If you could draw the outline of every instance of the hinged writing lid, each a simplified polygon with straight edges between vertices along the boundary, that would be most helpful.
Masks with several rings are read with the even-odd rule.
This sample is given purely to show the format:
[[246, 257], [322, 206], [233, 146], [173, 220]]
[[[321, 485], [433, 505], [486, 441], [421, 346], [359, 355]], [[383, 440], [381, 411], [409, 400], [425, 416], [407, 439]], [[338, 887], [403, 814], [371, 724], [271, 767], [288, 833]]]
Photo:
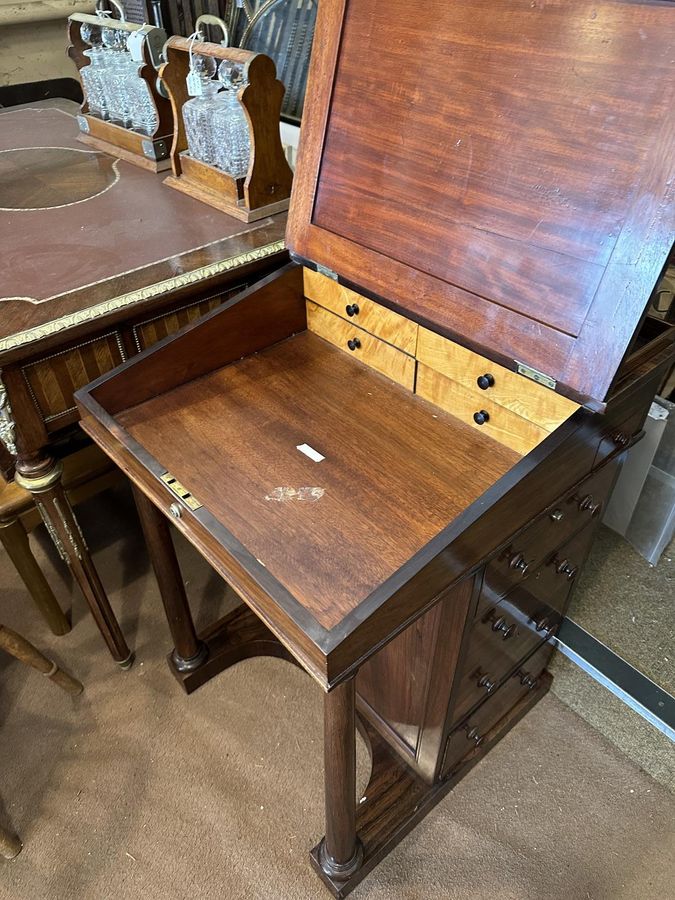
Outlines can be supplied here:
[[435, 0], [414, 7], [405, 0], [321, 0], [287, 239], [291, 251], [337, 272], [339, 276], [494, 359], [517, 361], [548, 376], [563, 393], [590, 402], [603, 400], [641, 318], [672, 245], [675, 222], [672, 198], [675, 3], [652, 0]]

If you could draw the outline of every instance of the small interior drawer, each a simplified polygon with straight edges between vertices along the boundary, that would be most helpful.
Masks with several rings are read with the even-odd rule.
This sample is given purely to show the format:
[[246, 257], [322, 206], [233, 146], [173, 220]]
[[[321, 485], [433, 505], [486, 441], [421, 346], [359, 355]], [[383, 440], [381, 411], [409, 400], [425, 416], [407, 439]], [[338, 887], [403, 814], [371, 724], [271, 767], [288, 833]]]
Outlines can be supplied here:
[[603, 466], [578, 485], [577, 489], [562, 497], [554, 507], [538, 518], [522, 532], [486, 567], [483, 590], [487, 602], [496, 603], [515, 585], [527, 578], [540, 563], [569, 537], [585, 526], [590, 520], [599, 518], [610, 494], [621, 464], [621, 460], [614, 460]]
[[344, 351], [352, 354], [353, 358], [360, 361], [401, 385], [412, 391], [414, 387], [415, 371], [415, 359], [395, 347], [361, 329], [308, 300], [307, 305], [307, 319], [308, 329]]
[[441, 772], [443, 776], [455, 769], [460, 762], [473, 755], [484, 742], [490, 739], [490, 732], [520, 699], [539, 685], [537, 680], [547, 665], [553, 650], [552, 644], [546, 642], [518, 667], [509, 679], [481, 704], [478, 708], [456, 727], [448, 737]]
[[548, 388], [512, 371], [508, 370], [470, 350], [427, 329], [419, 328], [417, 357], [420, 362], [470, 391], [478, 408], [486, 408], [485, 403], [498, 404], [522, 419], [526, 419], [548, 432], [553, 431], [578, 409], [578, 405]]
[[491, 400], [488, 395], [477, 388], [468, 388], [420, 362], [418, 366], [416, 393], [459, 419], [519, 453], [525, 455], [542, 441], [549, 434], [546, 430]]
[[304, 287], [305, 297], [340, 317], [412, 356], [415, 356], [417, 344], [418, 326], [415, 322], [388, 309], [373, 301], [358, 294], [326, 276], [308, 269], [304, 269]]

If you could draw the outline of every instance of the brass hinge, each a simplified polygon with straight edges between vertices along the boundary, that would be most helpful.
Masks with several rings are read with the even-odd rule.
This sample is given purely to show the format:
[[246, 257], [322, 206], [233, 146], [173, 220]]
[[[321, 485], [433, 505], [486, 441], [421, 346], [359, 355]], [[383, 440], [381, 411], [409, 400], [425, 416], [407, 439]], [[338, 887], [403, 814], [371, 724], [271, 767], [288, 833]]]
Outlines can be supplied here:
[[557, 385], [557, 381], [548, 375], [524, 364], [520, 363], [516, 359], [517, 371], [518, 373], [530, 379], [551, 389], [555, 390]]
[[161, 476], [161, 480], [164, 482], [174, 495], [184, 502], [188, 508], [194, 511], [202, 507], [202, 504], [168, 471]]
[[325, 276], [335, 281], [339, 280], [336, 272], [329, 268], [317, 263], [316, 268], [317, 273]]

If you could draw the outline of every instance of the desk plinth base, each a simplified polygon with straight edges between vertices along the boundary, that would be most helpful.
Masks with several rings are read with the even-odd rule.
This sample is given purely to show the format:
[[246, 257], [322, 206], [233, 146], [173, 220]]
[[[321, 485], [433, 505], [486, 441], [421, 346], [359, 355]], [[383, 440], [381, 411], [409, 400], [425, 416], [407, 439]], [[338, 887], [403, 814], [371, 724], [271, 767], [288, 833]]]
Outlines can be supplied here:
[[204, 663], [189, 671], [179, 671], [174, 663], [173, 654], [169, 654], [167, 658], [170, 669], [187, 694], [190, 694], [221, 672], [240, 661], [258, 656], [270, 656], [286, 660], [297, 665], [296, 660], [267, 627], [245, 606], [240, 606], [210, 626], [197, 637], [205, 646], [207, 651]]
[[370, 748], [372, 765], [371, 776], [362, 801], [357, 807], [356, 831], [363, 848], [363, 860], [356, 872], [344, 879], [340, 879], [327, 873], [321, 865], [321, 840], [309, 854], [313, 866], [335, 898], [345, 898], [361, 881], [430, 811], [473, 767], [548, 691], [553, 677], [545, 671], [540, 677], [539, 687], [529, 693], [502, 718], [487, 735], [483, 744], [468, 755], [443, 780], [430, 785], [413, 772], [366, 721], [359, 719], [359, 729]]

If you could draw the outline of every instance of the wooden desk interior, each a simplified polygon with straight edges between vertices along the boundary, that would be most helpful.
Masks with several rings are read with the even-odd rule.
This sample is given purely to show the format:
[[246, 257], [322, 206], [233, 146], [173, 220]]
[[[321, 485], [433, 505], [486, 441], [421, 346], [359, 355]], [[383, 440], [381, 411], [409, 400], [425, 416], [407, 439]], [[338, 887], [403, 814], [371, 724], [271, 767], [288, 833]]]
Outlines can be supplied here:
[[[312, 333], [304, 332], [120, 413], [116, 419], [129, 435], [179, 480], [327, 630], [334, 627], [517, 462], [519, 455], [365, 366]], [[288, 491], [318, 487], [321, 499], [300, 499]], [[316, 463], [296, 448], [306, 443], [326, 458]]]

